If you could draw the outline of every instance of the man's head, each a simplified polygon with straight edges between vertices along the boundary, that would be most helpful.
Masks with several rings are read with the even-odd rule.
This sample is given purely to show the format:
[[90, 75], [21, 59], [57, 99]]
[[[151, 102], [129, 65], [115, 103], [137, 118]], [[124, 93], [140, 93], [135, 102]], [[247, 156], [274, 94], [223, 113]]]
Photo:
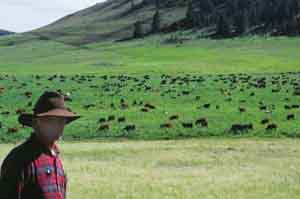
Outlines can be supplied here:
[[33, 126], [34, 131], [37, 135], [43, 142], [47, 144], [51, 144], [53, 143], [61, 137], [63, 133], [64, 128], [65, 124], [66, 126], [67, 118], [63, 117], [49, 116], [44, 116], [42, 117], [37, 117], [33, 119], [32, 128]]
[[52, 143], [56, 140], [61, 136], [63, 132], [64, 126], [81, 117], [77, 115], [64, 105], [64, 95], [58, 92], [54, 91], [45, 91], [39, 98], [36, 103], [33, 109], [33, 113], [24, 113], [19, 116], [18, 121], [24, 126], [29, 126], [33, 128], [35, 133], [37, 133], [40, 138], [42, 138], [42, 141], [48, 143]]

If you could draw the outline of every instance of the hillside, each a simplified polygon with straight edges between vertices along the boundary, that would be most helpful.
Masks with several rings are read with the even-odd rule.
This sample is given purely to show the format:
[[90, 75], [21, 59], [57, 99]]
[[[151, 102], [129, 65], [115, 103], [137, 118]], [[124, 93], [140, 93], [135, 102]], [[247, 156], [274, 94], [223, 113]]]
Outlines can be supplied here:
[[99, 3], [91, 7], [69, 15], [53, 23], [32, 32], [43, 40], [54, 40], [75, 45], [81, 45], [96, 42], [122, 40], [130, 38], [134, 35], [139, 36], [143, 36], [153, 33], [153, 27], [156, 27], [157, 32], [172, 32], [180, 30], [193, 29], [201, 32], [203, 37], [218, 37], [222, 38], [250, 34], [271, 35], [276, 36], [280, 35], [295, 36], [300, 34], [300, 5], [299, 0], [257, 0], [253, 1], [243, 0], [194, 0], [190, 1], [186, 0], [108, 0], [102, 3]]
[[[152, 18], [155, 12], [155, 0], [135, 0], [133, 6], [129, 0], [109, 0], [103, 3], [99, 3], [91, 7], [67, 16], [47, 26], [32, 32], [37, 35], [42, 35], [43, 38], [47, 38], [74, 44], [85, 44], [100, 41], [108, 41], [121, 39], [131, 37], [133, 33], [133, 25], [138, 19], [143, 22], [144, 33], [150, 31], [152, 22]], [[162, 13], [161, 17], [162, 21], [161, 26], [166, 27], [184, 18], [186, 13], [186, 4], [185, 0], [181, 1], [175, 0], [171, 0], [162, 4], [161, 13]]]
[[9, 34], [13, 34], [13, 32], [5, 30], [0, 29], [0, 36], [9, 35]]

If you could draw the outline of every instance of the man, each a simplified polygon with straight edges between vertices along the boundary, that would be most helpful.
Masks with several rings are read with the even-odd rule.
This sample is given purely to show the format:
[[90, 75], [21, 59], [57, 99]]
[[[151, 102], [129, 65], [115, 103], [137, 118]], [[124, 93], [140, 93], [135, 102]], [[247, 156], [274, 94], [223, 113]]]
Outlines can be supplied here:
[[33, 114], [26, 113], [19, 116], [18, 121], [22, 124], [33, 128], [31, 135], [27, 140], [12, 150], [3, 161], [0, 174], [0, 199], [65, 199], [66, 195], [67, 179], [59, 155], [59, 151], [55, 143], [59, 139], [63, 132], [65, 125], [80, 117], [64, 106], [64, 96], [57, 92], [45, 91], [39, 98], [33, 110]]

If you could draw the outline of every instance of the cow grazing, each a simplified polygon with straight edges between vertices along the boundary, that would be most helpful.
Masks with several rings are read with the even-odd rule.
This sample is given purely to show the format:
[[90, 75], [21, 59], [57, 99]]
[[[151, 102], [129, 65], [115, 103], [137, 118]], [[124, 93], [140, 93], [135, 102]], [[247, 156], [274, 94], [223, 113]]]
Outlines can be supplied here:
[[148, 103], [144, 105], [145, 108], [154, 109], [155, 109], [155, 106]]
[[179, 116], [177, 115], [173, 115], [169, 117], [169, 120], [175, 120], [179, 119]]
[[114, 103], [112, 103], [111, 102], [110, 107], [114, 109], [115, 107]]
[[97, 106], [94, 104], [88, 104], [83, 106], [85, 109], [89, 109], [89, 108]]
[[137, 105], [137, 101], [135, 99], [132, 104], [133, 106]]
[[11, 113], [8, 111], [4, 111], [0, 113], [3, 115], [9, 115]]
[[295, 119], [295, 115], [294, 114], [291, 114], [287, 115], [286, 119], [289, 120], [294, 120]]
[[191, 122], [183, 122], [181, 123], [183, 128], [193, 128], [193, 123]]
[[147, 112], [150, 111], [146, 108], [141, 108], [141, 111], [143, 112]]
[[271, 124], [269, 124], [266, 128], [267, 131], [277, 130], [277, 124], [273, 123]]
[[115, 116], [113, 115], [109, 115], [107, 121], [111, 121], [115, 120]]
[[160, 128], [172, 128], [172, 124], [170, 123], [164, 123], [160, 125]]
[[16, 110], [16, 114], [20, 115], [21, 114], [25, 112], [27, 110], [20, 108]]
[[248, 132], [249, 130], [253, 130], [253, 124], [249, 123], [250, 124], [233, 124], [230, 129], [230, 133], [231, 132], [234, 134], [236, 134], [244, 132]]
[[30, 101], [27, 103], [27, 107], [31, 107], [32, 105], [32, 101]]
[[121, 103], [120, 108], [122, 109], [126, 109], [130, 106], [126, 103]]
[[9, 129], [8, 127], [7, 133], [16, 133], [20, 130], [16, 127], [10, 127]]
[[201, 119], [197, 119], [195, 122], [195, 125], [203, 127], [208, 127], [208, 122], [206, 118], [199, 118]]
[[267, 110], [267, 106], [266, 105], [262, 105], [258, 107], [260, 108], [258, 109], [263, 110]]
[[239, 112], [241, 113], [246, 112], [246, 108], [242, 107], [239, 107]]
[[102, 123], [106, 122], [106, 119], [104, 118], [99, 118], [98, 123]]
[[67, 93], [63, 95], [64, 97], [65, 102], [66, 101], [70, 101], [71, 103], [72, 99], [70, 93]]
[[205, 108], [209, 108], [210, 106], [210, 104], [204, 104], [203, 107]]
[[32, 92], [27, 91], [23, 94], [28, 98], [30, 98], [32, 96]]
[[264, 125], [265, 124], [269, 123], [271, 121], [267, 118], [263, 119], [262, 119], [260, 123]]
[[109, 124], [101, 124], [98, 129], [100, 131], [110, 130], [108, 129], [110, 128]]
[[119, 117], [117, 120], [119, 123], [124, 122], [126, 121], [125, 117]]
[[134, 124], [130, 124], [126, 126], [125, 126], [123, 130], [128, 131], [133, 131], [137, 128], [136, 127]]

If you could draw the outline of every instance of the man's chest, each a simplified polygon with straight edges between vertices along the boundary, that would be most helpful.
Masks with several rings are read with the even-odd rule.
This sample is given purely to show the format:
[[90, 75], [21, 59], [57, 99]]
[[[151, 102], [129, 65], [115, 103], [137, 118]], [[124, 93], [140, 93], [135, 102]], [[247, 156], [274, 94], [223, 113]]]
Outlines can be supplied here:
[[67, 181], [66, 177], [61, 160], [57, 157], [44, 154], [41, 154], [39, 157], [32, 161], [29, 167], [30, 178], [30, 185], [32, 190], [32, 186], [36, 190], [42, 195], [44, 199], [64, 199], [65, 197], [66, 185]]

